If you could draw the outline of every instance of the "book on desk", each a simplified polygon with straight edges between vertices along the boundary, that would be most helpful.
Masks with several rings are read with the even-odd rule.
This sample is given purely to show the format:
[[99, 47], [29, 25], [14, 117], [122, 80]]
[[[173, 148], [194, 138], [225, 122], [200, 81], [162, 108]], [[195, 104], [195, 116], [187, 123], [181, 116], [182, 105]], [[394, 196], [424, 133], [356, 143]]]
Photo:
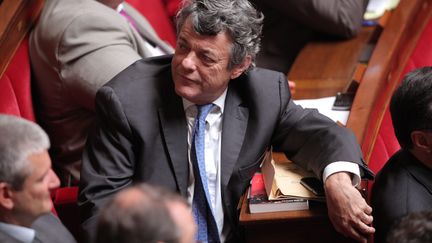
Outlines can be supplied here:
[[273, 200], [269, 200], [266, 192], [262, 173], [257, 171], [254, 175], [251, 181], [251, 185], [249, 188], [248, 196], [249, 204], [249, 209], [250, 213], [280, 212], [281, 211], [305, 210], [309, 209], [309, 204], [308, 200], [302, 199], [293, 199]]
[[[316, 192], [324, 190], [316, 190], [306, 183], [313, 180], [304, 180], [307, 179], [314, 179], [314, 175], [294, 163], [288, 161], [280, 163], [276, 163], [273, 159], [271, 151], [268, 151], [262, 162], [261, 171], [255, 173], [251, 181], [251, 186], [249, 187], [248, 196], [249, 210], [251, 213], [305, 210], [309, 209], [309, 200], [325, 202], [325, 196]], [[312, 182], [321, 182], [317, 179]]]

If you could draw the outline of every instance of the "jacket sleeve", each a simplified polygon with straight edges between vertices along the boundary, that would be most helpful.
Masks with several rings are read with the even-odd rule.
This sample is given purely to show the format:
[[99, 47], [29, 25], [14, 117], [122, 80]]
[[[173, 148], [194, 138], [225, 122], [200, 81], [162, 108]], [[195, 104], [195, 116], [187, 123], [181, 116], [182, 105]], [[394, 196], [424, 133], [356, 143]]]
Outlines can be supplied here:
[[324, 33], [338, 36], [344, 38], [349, 38], [355, 36], [358, 32], [362, 23], [364, 13], [368, 4], [368, 0], [269, 0], [254, 0], [259, 5], [270, 8], [288, 18], [305, 25], [314, 30]]
[[134, 174], [134, 167], [135, 155], [133, 151], [133, 138], [131, 129], [118, 99], [111, 87], [103, 86], [97, 94], [96, 100], [97, 122], [99, 126], [89, 136], [83, 155], [81, 172], [80, 187], [78, 202], [80, 209], [82, 220], [82, 227], [86, 236], [92, 239], [93, 235], [96, 230], [96, 215], [104, 204], [109, 199], [118, 191], [130, 185]]
[[281, 74], [280, 83], [280, 98], [281, 108], [279, 121], [273, 136], [272, 143], [279, 150], [285, 152], [288, 158], [305, 168], [314, 172], [317, 177], [321, 178], [324, 168], [332, 162], [342, 161], [355, 163], [359, 165], [363, 176], [369, 178], [373, 178], [373, 174], [367, 167], [363, 159], [362, 152], [355, 136], [349, 129], [340, 126], [330, 119], [320, 113], [315, 109], [304, 109], [292, 101], [287, 85], [286, 79]]

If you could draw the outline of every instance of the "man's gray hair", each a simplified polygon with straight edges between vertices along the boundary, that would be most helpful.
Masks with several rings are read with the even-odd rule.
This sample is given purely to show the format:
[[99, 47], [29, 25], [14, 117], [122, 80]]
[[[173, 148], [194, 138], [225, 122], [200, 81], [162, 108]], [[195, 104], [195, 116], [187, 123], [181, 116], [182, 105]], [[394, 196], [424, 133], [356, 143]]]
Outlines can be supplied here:
[[185, 0], [184, 5], [177, 15], [177, 35], [186, 21], [190, 16], [194, 30], [201, 35], [216, 35], [225, 31], [231, 36], [233, 43], [231, 50], [229, 64], [228, 68], [231, 69], [242, 63], [247, 55], [250, 55], [252, 59], [252, 65], [248, 68], [255, 67], [255, 59], [260, 47], [261, 36], [263, 20], [263, 14], [255, 9], [248, 0]]
[[30, 171], [28, 164], [28, 157], [33, 154], [42, 152], [50, 147], [49, 139], [47, 135], [40, 126], [32, 122], [19, 117], [4, 114], [0, 114], [0, 182], [5, 182], [9, 184], [16, 190], [20, 190], [25, 179]]

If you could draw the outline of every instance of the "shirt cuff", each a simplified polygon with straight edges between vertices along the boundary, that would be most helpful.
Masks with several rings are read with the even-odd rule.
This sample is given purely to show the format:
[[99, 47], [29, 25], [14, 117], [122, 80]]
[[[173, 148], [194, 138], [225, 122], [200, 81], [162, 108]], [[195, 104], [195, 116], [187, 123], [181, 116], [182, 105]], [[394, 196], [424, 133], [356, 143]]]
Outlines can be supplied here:
[[357, 187], [360, 183], [360, 169], [358, 165], [358, 164], [352, 162], [338, 161], [339, 162], [335, 162], [331, 163], [325, 167], [323, 174], [323, 182], [325, 182], [328, 177], [333, 174], [339, 172], [347, 172], [351, 173], [351, 177], [353, 186]]

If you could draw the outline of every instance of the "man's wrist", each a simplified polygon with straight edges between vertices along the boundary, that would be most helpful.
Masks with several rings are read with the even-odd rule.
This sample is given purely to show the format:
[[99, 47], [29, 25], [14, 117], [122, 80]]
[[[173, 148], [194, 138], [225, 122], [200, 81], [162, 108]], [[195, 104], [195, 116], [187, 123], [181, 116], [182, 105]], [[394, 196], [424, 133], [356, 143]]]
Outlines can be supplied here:
[[322, 176], [324, 185], [326, 181], [330, 176], [340, 172], [346, 172], [346, 173], [348, 177], [351, 181], [352, 185], [356, 187], [360, 184], [360, 170], [359, 166], [355, 163], [342, 161], [337, 161], [339, 162], [335, 162], [331, 163], [325, 167], [324, 171]]

